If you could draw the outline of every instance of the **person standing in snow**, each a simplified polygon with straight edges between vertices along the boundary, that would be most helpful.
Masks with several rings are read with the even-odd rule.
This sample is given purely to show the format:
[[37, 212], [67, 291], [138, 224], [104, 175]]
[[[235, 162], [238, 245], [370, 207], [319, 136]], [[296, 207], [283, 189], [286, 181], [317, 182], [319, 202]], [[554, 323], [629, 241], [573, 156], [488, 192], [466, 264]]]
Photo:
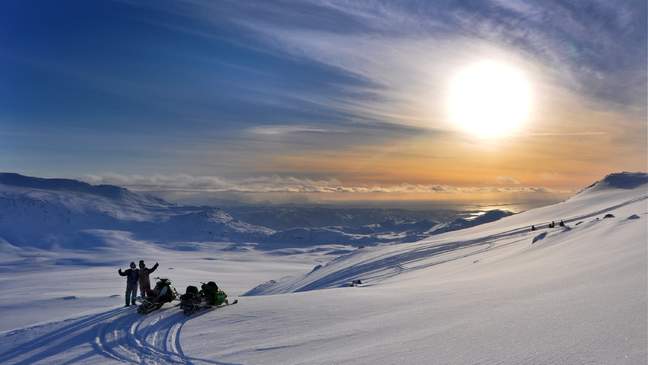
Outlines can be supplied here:
[[124, 271], [118, 268], [118, 272], [120, 276], [127, 276], [127, 283], [125, 295], [125, 306], [134, 305], [136, 304], [135, 301], [137, 295], [137, 291], [139, 275], [139, 271], [136, 267], [136, 263], [132, 262], [130, 264], [130, 268]]
[[145, 265], [144, 260], [139, 260], [139, 277], [140, 295], [149, 297], [153, 295], [150, 285], [150, 277], [149, 279], [150, 274], [154, 272], [158, 268], [159, 264], [156, 262], [152, 268], [147, 268]]

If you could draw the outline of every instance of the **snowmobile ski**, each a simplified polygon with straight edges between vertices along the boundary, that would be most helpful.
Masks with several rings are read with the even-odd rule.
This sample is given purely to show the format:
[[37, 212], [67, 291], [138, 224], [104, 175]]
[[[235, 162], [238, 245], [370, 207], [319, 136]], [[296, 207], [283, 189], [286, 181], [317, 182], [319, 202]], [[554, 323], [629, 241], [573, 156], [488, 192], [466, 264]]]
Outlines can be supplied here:
[[183, 309], [183, 313], [188, 316], [190, 316], [196, 313], [200, 312], [213, 310], [224, 307], [234, 305], [238, 303], [238, 299], [228, 303], [224, 303], [219, 305], [202, 305], [190, 307]]

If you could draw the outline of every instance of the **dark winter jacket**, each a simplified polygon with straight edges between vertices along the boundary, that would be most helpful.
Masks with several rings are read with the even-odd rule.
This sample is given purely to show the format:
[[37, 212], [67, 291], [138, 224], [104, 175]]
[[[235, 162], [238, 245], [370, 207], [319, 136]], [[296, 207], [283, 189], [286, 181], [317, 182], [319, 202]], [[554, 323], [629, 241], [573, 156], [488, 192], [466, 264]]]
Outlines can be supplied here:
[[139, 270], [137, 269], [130, 269], [130, 268], [124, 271], [123, 272], [120, 268], [118, 271], [119, 275], [128, 277], [127, 278], [127, 283], [130, 285], [135, 285], [138, 283], [139, 275]]
[[146, 268], [146, 267], [139, 269], [139, 284], [141, 288], [146, 288], [147, 290], [150, 289], [150, 280], [149, 275], [155, 271], [158, 267], [158, 263], [157, 263], [151, 268]]

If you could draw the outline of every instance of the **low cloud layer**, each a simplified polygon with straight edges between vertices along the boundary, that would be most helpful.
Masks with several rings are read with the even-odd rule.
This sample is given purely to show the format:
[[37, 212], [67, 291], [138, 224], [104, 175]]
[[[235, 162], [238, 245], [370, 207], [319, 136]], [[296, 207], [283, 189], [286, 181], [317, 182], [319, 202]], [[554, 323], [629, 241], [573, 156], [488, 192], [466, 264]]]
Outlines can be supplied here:
[[334, 193], [362, 194], [373, 193], [398, 194], [426, 194], [507, 193], [566, 193], [566, 191], [560, 191], [538, 186], [524, 186], [518, 181], [510, 177], [498, 178], [495, 186], [456, 186], [437, 184], [416, 184], [404, 183], [389, 185], [347, 185], [335, 179], [314, 179], [293, 177], [271, 176], [264, 176], [241, 179], [228, 179], [216, 176], [164, 175], [155, 175], [151, 176], [107, 174], [108, 175], [88, 175], [81, 178], [86, 181], [93, 184], [110, 184], [122, 186], [139, 191], [202, 193], [217, 193], [221, 192], [244, 193]]

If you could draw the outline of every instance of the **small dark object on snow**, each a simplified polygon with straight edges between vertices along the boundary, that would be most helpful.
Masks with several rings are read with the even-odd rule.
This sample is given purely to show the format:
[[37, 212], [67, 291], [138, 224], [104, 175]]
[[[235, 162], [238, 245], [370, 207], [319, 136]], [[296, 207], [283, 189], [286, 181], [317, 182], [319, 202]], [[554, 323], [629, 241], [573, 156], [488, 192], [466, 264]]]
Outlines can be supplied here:
[[613, 214], [609, 213], [607, 214], [603, 217], [605, 219], [610, 218], [614, 218], [615, 216]]
[[565, 224], [563, 220], [560, 220], [559, 225], [559, 226], [564, 227], [565, 227]]
[[535, 231], [536, 229], [536, 228], [533, 224], [531, 227], [531, 231]]
[[547, 236], [547, 232], [544, 232], [534, 237], [532, 241], [532, 244], [543, 239]]
[[356, 279], [352, 281], [349, 285], [351, 287], [355, 287], [362, 284], [362, 281], [360, 279]]
[[548, 226], [548, 228], [553, 228], [555, 227], [555, 223], [553, 220]]
[[577, 226], [583, 223], [583, 221], [580, 221], [575, 224]]
[[634, 214], [628, 217], [629, 220], [637, 219], [640, 219], [640, 216], [636, 215], [638, 214]]

